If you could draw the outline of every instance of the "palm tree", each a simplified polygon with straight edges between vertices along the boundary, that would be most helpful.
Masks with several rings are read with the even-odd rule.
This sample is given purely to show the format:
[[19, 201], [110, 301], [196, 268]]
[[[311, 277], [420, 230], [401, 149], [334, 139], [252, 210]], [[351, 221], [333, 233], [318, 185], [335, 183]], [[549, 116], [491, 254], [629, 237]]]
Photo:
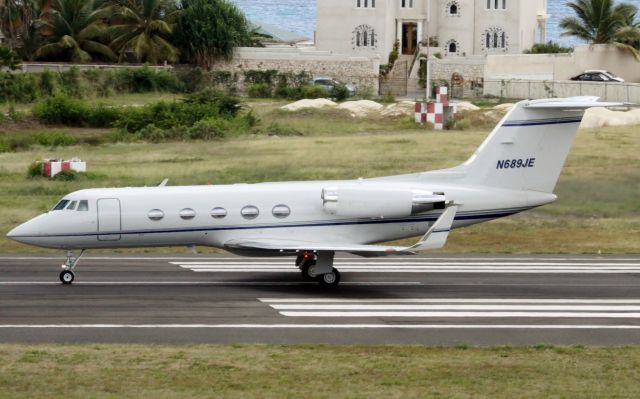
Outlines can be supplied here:
[[154, 64], [165, 61], [176, 62], [179, 57], [179, 52], [168, 40], [173, 31], [173, 21], [177, 12], [171, 2], [167, 0], [113, 0], [110, 6], [104, 7], [100, 15], [109, 17], [111, 23], [110, 34], [113, 39], [110, 44], [111, 48], [119, 54], [120, 61], [124, 59], [128, 54], [132, 54], [139, 62], [146, 61]]
[[99, 41], [105, 37], [107, 29], [95, 7], [94, 0], [53, 0], [50, 10], [42, 15], [41, 19], [42, 31], [43, 36], [47, 39], [47, 43], [38, 48], [35, 54], [35, 58], [44, 58], [59, 55], [73, 62], [88, 62], [92, 60], [92, 54], [97, 54], [106, 59], [113, 60], [117, 58], [114, 52], [106, 45]]
[[28, 25], [39, 15], [39, 4], [34, 0], [0, 0], [0, 30], [4, 35], [9, 45], [14, 47], [19, 41], [20, 33], [24, 26]]
[[637, 49], [630, 44], [640, 39], [640, 30], [635, 20], [638, 10], [634, 5], [626, 3], [615, 4], [613, 0], [577, 0], [566, 4], [575, 12], [576, 16], [564, 18], [560, 23], [560, 27], [564, 29], [563, 36], [573, 36], [593, 44], [610, 44], [630, 52], [636, 59], [640, 59], [640, 55]]

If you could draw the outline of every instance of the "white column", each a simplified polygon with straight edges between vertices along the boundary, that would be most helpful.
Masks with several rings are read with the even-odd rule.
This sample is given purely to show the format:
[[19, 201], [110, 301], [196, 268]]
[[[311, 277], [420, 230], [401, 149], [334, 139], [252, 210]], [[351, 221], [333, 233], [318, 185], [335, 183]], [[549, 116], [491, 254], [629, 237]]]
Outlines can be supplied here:
[[423, 20], [419, 20], [417, 24], [417, 31], [418, 43], [422, 42], [423, 38], [423, 28], [424, 22]]
[[400, 44], [400, 50], [402, 47], [402, 25], [403, 23], [401, 19], [397, 19], [397, 26], [396, 39]]

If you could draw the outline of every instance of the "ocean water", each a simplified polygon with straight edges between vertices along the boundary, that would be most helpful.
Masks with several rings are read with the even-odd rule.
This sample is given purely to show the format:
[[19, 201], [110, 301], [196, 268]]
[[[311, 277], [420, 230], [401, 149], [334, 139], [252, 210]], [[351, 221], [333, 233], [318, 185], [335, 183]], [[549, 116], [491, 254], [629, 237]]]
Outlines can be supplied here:
[[[301, 34], [312, 39], [316, 26], [316, 2], [321, 0], [231, 0], [243, 10], [250, 19], [278, 26], [289, 31]], [[566, 45], [577, 43], [575, 39], [560, 36], [561, 32], [558, 26], [560, 20], [572, 12], [566, 6], [567, 1], [555, 0], [548, 0], [548, 13], [550, 17], [548, 24], [548, 30], [547, 39], [561, 42]], [[628, 3], [634, 4], [640, 8], [640, 0], [624, 0]]]

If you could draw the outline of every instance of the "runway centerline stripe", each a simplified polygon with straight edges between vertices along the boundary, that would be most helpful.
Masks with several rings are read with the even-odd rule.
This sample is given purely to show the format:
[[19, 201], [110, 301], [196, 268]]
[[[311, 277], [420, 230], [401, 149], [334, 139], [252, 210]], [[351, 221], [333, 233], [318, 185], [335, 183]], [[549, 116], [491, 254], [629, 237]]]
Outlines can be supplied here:
[[[390, 262], [386, 261], [374, 262], [351, 262], [336, 260], [335, 265], [352, 266], [441, 266], [445, 267], [468, 266], [513, 266], [524, 267], [528, 266], [547, 267], [561, 266], [568, 267], [572, 266], [583, 267], [617, 267], [621, 266], [628, 267], [640, 267], [640, 263], [625, 263], [617, 262], [613, 263], [609, 262], [605, 263], [575, 262], [476, 262], [416, 262], [406, 261]], [[210, 266], [236, 266], [240, 267], [248, 265], [257, 266], [284, 266], [295, 267], [293, 262], [268, 261], [246, 262], [239, 261], [235, 262], [178, 262], [174, 261], [169, 263], [186, 267], [197, 266], [201, 267]]]
[[480, 325], [464, 324], [338, 324], [30, 324], [0, 324], [0, 329], [380, 329], [435, 330], [457, 329], [462, 330], [499, 330], [503, 329], [516, 330], [525, 330], [529, 329], [536, 330], [640, 330], [640, 325], [564, 325], [560, 324], [542, 325], [532, 325], [504, 324], [492, 325], [484, 324]]

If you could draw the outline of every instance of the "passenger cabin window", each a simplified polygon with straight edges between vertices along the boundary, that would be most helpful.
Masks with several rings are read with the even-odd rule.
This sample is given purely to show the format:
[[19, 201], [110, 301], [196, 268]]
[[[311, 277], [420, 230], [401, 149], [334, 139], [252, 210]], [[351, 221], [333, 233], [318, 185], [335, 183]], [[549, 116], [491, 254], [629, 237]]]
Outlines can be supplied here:
[[164, 213], [162, 210], [158, 209], [154, 209], [148, 212], [148, 217], [149, 219], [154, 221], [158, 221], [164, 218]]
[[291, 212], [290, 209], [287, 205], [281, 204], [275, 206], [272, 211], [273, 216], [277, 218], [281, 219], [285, 218], [289, 216]]
[[258, 217], [259, 213], [259, 211], [257, 207], [250, 205], [242, 208], [241, 213], [242, 217], [248, 220], [254, 219]]
[[77, 210], [78, 211], [88, 211], [88, 201], [86, 200], [81, 200], [78, 205]]
[[179, 216], [184, 220], [190, 220], [195, 218], [196, 214], [195, 210], [194, 210], [190, 208], [184, 208], [186, 209], [182, 209], [179, 213]]
[[61, 210], [65, 208], [69, 202], [69, 200], [61, 200], [52, 210], [54, 211]]
[[225, 208], [219, 207], [215, 207], [217, 208], [213, 208], [210, 213], [211, 217], [215, 219], [222, 219], [226, 217], [227, 215], [227, 211]]
[[66, 206], [66, 210], [75, 210], [77, 203], [77, 201], [71, 201], [67, 207]]

